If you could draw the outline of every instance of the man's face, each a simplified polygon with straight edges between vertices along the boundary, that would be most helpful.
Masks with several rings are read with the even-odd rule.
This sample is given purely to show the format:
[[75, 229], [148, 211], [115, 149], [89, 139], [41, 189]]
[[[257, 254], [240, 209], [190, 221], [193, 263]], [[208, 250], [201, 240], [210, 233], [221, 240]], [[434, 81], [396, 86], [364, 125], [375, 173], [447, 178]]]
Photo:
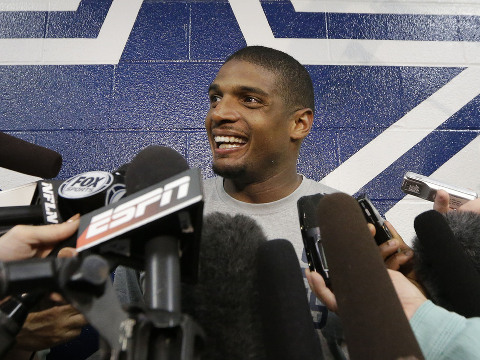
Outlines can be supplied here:
[[262, 67], [245, 61], [231, 60], [223, 65], [219, 71], [209, 90], [210, 108], [206, 118], [205, 123], [213, 156], [213, 170], [218, 174], [227, 178], [237, 178], [249, 181], [260, 181], [281, 172], [283, 168], [289, 166], [296, 161], [296, 152], [290, 141], [290, 130], [294, 121], [293, 112], [288, 108], [279, 93], [276, 74]]

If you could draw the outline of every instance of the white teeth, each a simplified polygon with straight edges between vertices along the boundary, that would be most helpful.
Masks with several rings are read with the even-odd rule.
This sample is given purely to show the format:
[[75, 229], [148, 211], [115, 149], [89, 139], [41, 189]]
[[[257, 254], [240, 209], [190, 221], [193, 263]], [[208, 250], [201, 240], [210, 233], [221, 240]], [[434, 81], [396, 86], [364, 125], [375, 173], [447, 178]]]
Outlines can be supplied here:
[[[214, 139], [216, 143], [226, 143], [233, 144], [231, 143], [243, 144], [247, 142], [244, 139], [231, 136], [215, 136]], [[238, 145], [235, 146], [238, 147]]]
[[223, 149], [234, 148], [240, 147], [240, 144], [229, 144], [223, 143], [219, 145], [219, 149]]

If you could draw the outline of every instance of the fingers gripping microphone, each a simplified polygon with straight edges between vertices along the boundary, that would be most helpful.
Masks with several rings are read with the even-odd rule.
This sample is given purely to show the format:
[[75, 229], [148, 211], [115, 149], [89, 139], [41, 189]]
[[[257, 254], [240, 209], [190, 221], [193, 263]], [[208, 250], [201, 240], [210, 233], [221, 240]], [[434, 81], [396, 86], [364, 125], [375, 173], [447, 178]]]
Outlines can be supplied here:
[[52, 178], [58, 175], [62, 164], [62, 158], [60, 154], [47, 148], [33, 144], [4, 133], [0, 132], [0, 166], [11, 170], [34, 176], [45, 178]]
[[260, 245], [258, 252], [257, 266], [258, 274], [258, 287], [260, 303], [260, 312], [263, 322], [264, 341], [267, 353], [268, 359], [307, 360], [305, 359], [320, 360], [324, 358], [318, 336], [315, 331], [312, 317], [307, 299], [305, 285], [296, 253], [291, 243], [286, 240], [272, 240]]
[[480, 317], [480, 257], [479, 253], [480, 227], [480, 214], [468, 212], [450, 212], [445, 216], [436, 211], [432, 210], [418, 215], [413, 223], [418, 237], [414, 240], [415, 260], [415, 269], [419, 280], [425, 287], [434, 302], [450, 311], [453, 311], [466, 317]]
[[351, 196], [340, 193], [325, 195], [319, 202], [318, 207], [320, 230], [329, 266], [333, 290], [337, 299], [338, 311], [344, 330], [348, 348], [351, 359], [386, 360], [415, 355], [419, 360], [424, 358], [403, 311], [375, 242], [368, 229], [366, 221], [356, 200]]

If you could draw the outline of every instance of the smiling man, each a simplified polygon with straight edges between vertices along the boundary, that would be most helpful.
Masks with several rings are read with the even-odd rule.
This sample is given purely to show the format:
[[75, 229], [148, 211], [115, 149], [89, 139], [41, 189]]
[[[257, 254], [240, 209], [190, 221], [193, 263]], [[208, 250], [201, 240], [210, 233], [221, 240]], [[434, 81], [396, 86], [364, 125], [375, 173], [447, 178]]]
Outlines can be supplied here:
[[[212, 165], [214, 172], [219, 176], [205, 180], [205, 196], [204, 215], [215, 212], [220, 212], [232, 215], [241, 214], [251, 217], [259, 224], [268, 240], [285, 239], [292, 243], [302, 267], [307, 267], [297, 210], [297, 201], [300, 197], [320, 193], [331, 193], [335, 190], [297, 173], [297, 164], [301, 143], [311, 130], [314, 114], [314, 90], [310, 76], [305, 67], [289, 55], [277, 50], [261, 46], [250, 46], [239, 50], [228, 58], [209, 87], [210, 108], [206, 116], [205, 123], [213, 158]], [[329, 315], [327, 308], [310, 292], [309, 296], [314, 325], [319, 331], [322, 327], [332, 354], [325, 354], [326, 358], [345, 359], [345, 355], [338, 345], [343, 342], [342, 333], [334, 314]], [[115, 285], [122, 303], [131, 303], [143, 300], [138, 274], [121, 267], [116, 270]], [[405, 262], [412, 256], [396, 252], [400, 245], [394, 241], [380, 247], [383, 258], [389, 257], [390, 268]], [[305, 288], [310, 291], [305, 278]]]

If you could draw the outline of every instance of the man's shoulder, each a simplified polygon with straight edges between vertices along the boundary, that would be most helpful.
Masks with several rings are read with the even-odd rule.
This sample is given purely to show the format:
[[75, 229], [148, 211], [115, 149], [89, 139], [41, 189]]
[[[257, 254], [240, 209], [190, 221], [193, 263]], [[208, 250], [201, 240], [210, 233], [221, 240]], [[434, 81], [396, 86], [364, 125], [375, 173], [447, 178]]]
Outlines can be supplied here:
[[310, 194], [320, 193], [324, 194], [328, 194], [338, 192], [340, 191], [323, 184], [322, 183], [312, 179], [306, 178], [304, 175], [302, 187], [304, 188], [304, 191]]

